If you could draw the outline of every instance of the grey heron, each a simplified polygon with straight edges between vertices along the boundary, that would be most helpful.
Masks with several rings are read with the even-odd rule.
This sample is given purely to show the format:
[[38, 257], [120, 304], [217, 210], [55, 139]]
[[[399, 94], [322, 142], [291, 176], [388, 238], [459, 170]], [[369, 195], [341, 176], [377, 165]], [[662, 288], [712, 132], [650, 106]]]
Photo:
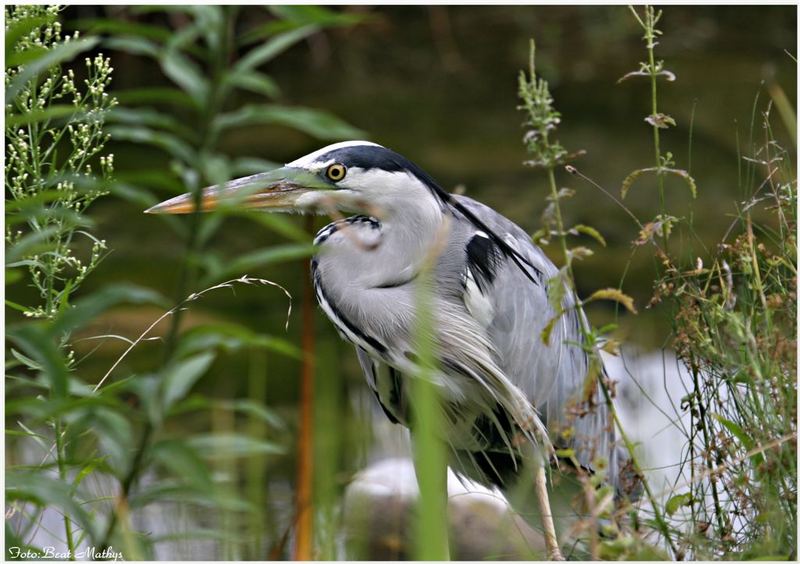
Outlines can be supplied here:
[[[387, 416], [394, 422], [412, 426], [414, 412], [407, 379], [419, 373], [414, 335], [419, 274], [437, 238], [440, 246], [431, 271], [431, 311], [438, 368], [433, 378], [440, 392], [444, 428], [436, 431], [452, 450], [451, 465], [456, 471], [483, 484], [512, 490], [526, 473], [535, 452], [555, 448], [570, 449], [579, 467], [592, 471], [597, 459], [607, 461], [607, 482], [616, 485], [617, 459], [614, 432], [602, 392], [591, 382], [573, 293], [563, 292], [564, 313], [554, 324], [547, 344], [539, 336], [556, 313], [548, 299], [547, 285], [559, 271], [523, 229], [492, 209], [468, 197], [448, 193], [417, 165], [390, 149], [365, 141], [332, 144], [279, 168], [205, 189], [199, 199], [187, 193], [152, 207], [148, 213], [191, 213], [197, 200], [205, 212], [228, 200], [236, 206], [267, 211], [356, 215], [337, 220], [320, 230], [314, 241], [320, 251], [312, 260], [312, 275], [318, 303], [343, 338], [353, 344], [366, 380]], [[545, 519], [550, 508], [541, 506]]]

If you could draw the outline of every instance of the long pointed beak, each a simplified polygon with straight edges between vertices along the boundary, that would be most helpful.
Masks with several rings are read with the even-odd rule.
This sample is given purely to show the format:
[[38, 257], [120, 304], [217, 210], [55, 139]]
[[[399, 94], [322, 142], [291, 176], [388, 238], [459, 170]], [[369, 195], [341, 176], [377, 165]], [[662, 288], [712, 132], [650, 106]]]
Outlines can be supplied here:
[[[298, 199], [304, 194], [316, 190], [329, 190], [330, 186], [318, 176], [302, 168], [284, 167], [271, 171], [233, 180], [221, 185], [216, 185], [203, 189], [199, 204], [200, 211], [205, 212], [220, 208], [241, 209], [261, 209], [278, 212], [285, 211], [296, 211]], [[160, 203], [146, 210], [147, 214], [186, 214], [194, 212], [196, 208], [195, 194], [187, 193]]]

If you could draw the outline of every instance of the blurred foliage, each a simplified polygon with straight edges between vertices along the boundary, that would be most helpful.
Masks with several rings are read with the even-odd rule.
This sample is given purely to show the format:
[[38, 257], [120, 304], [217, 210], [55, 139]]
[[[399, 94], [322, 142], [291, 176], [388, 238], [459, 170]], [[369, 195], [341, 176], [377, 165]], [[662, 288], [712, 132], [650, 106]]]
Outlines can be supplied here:
[[[688, 439], [695, 475], [663, 504], [671, 521], [689, 516], [695, 528], [676, 527], [673, 537], [687, 556], [786, 556], [796, 522], [786, 517], [796, 500], [793, 427], [791, 357], [780, 344], [797, 338], [786, 320], [795, 277], [780, 257], [792, 257], [794, 177], [787, 159], [754, 197], [779, 146], [793, 146], [796, 65], [783, 50], [796, 44], [796, 11], [791, 7], [671, 7], [660, 25], [659, 52], [678, 81], [660, 73], [656, 111], [647, 82], [653, 65], [618, 87], [615, 80], [629, 71], [642, 34], [635, 19], [621, 7], [316, 6], [80, 6], [59, 10], [20, 7], [16, 24], [6, 11], [6, 166], [30, 166], [41, 152], [39, 185], [7, 168], [7, 338], [6, 422], [7, 546], [70, 541], [76, 547], [109, 543], [128, 557], [279, 558], [286, 554], [292, 520], [298, 323], [281, 337], [287, 306], [281, 291], [264, 291], [257, 280], [276, 279], [295, 295], [306, 273], [300, 260], [310, 254], [309, 235], [293, 220], [268, 214], [219, 214], [186, 218], [141, 216], [142, 210], [167, 197], [267, 168], [333, 140], [362, 136], [364, 129], [434, 173], [445, 187], [461, 186], [533, 232], [543, 211], [545, 227], [609, 247], [574, 264], [578, 293], [622, 285], [640, 306], [650, 299], [654, 273], [663, 273], [662, 303], [642, 308], [634, 323], [613, 301], [596, 301], [591, 318], [617, 324], [642, 344], [662, 343], [672, 328], [685, 357], [707, 368], [685, 401], [695, 420]], [[369, 406], [353, 354], [328, 324], [320, 324], [317, 357], [315, 510], [319, 556], [337, 558], [340, 492], [371, 455]], [[575, 173], [603, 187], [620, 185], [627, 170], [641, 170], [622, 207], [583, 184], [564, 211], [563, 229], [556, 228], [549, 183], [528, 177], [519, 132], [514, 74], [523, 66], [529, 36], [539, 38], [539, 65], [565, 117], [558, 140], [588, 150]], [[641, 528], [601, 545], [601, 556], [612, 558], [660, 557], [646, 536], [652, 524], [645, 515]], [[691, 202], [684, 177], [650, 168], [654, 148], [642, 139], [648, 126], [697, 184], [697, 200]], [[74, 109], [71, 85], [94, 105], [88, 85], [110, 57], [114, 79], [93, 117]], [[780, 116], [769, 143], [755, 143], [766, 101], [751, 102], [763, 80]], [[98, 145], [112, 135], [100, 154], [68, 164], [76, 151], [68, 126]], [[43, 109], [14, 103], [52, 77], [63, 86], [52, 89]], [[34, 255], [55, 275], [53, 290], [43, 294], [31, 279]], [[630, 216], [652, 218], [656, 197], [649, 182], [664, 176], [664, 216], [632, 224]], [[643, 251], [669, 229], [670, 265]], [[73, 38], [48, 47], [61, 18]], [[719, 476], [720, 510], [713, 506], [709, 475]], [[720, 305], [733, 287], [738, 300], [732, 310]], [[773, 357], [757, 356], [752, 342], [766, 344]], [[248, 272], [255, 284], [223, 284]], [[46, 131], [65, 132], [57, 143]]]
[[[218, 149], [219, 135], [239, 127], [275, 123], [324, 138], [350, 137], [360, 132], [324, 111], [266, 103], [231, 106], [230, 98], [242, 89], [269, 100], [279, 93], [277, 85], [257, 68], [324, 26], [350, 25], [355, 19], [314, 7], [276, 8], [273, 21], [240, 39], [231, 36], [236, 7], [140, 7], [140, 13], [163, 13], [177, 22], [177, 30], [146, 24], [127, 26], [113, 20], [98, 19], [80, 23], [89, 33], [62, 36], [58, 7], [13, 7], [6, 10], [6, 151], [8, 283], [11, 297], [24, 282], [37, 288], [42, 304], [27, 305], [25, 291], [7, 305], [26, 315], [6, 328], [11, 359], [7, 364], [7, 545], [38, 552], [63, 543], [72, 558], [87, 549], [120, 551], [128, 558], [154, 558], [160, 542], [175, 542], [171, 536], [154, 537], [139, 529], [137, 515], [167, 504], [214, 508], [220, 515], [206, 530], [193, 530], [197, 525], [172, 523], [172, 533], [182, 539], [219, 531], [228, 558], [260, 557], [264, 530], [252, 529], [236, 537], [228, 534], [239, 518], [263, 522], [267, 508], [239, 492], [237, 460], [265, 461], [285, 451], [263, 432], [282, 428], [284, 421], [260, 402], [191, 393], [222, 351], [251, 350], [298, 358], [300, 351], [286, 340], [225, 323], [211, 323], [178, 333], [180, 312], [207, 294], [237, 285], [273, 285], [269, 280], [241, 275], [241, 270], [308, 256], [310, 249], [303, 232], [285, 220], [270, 218], [257, 221], [299, 242], [237, 258], [214, 256], [200, 261], [202, 243], [212, 237], [223, 218], [192, 219], [187, 227], [177, 221], [167, 222], [185, 242], [187, 254], [174, 308], [156, 292], [128, 284], [102, 285], [71, 299], [87, 276], [100, 265], [107, 244], [89, 233], [88, 205], [109, 192], [140, 204], [157, 201], [146, 187], [129, 182], [138, 175], [123, 168], [115, 179], [113, 155], [102, 153], [108, 139], [155, 146], [168, 156], [169, 169], [161, 171], [156, 186], [198, 191], [201, 186], [272, 165], [256, 158], [231, 159]], [[141, 88], [109, 94], [113, 60], [120, 52], [153, 58], [175, 87]], [[166, 309], [136, 339], [112, 334], [87, 334], [90, 325], [122, 304]], [[149, 340], [162, 322], [171, 324], [162, 361], [118, 379], [115, 370], [135, 348]], [[105, 368], [84, 362], [94, 351], [75, 353], [75, 341], [125, 341], [127, 349]], [[83, 72], [70, 63], [76, 54], [95, 48], [112, 49], [112, 56], [87, 57]], [[188, 434], [174, 423], [201, 413], [208, 423]], [[42, 524], [54, 510], [63, 515], [63, 531], [42, 533]], [[74, 245], [74, 235], [83, 235], [92, 242], [86, 259], [79, 254], [87, 250]], [[184, 117], [163, 109], [176, 101], [188, 112]], [[193, 292], [198, 271], [209, 287]], [[257, 482], [246, 485], [249, 491], [262, 489]], [[233, 271], [240, 277], [222, 282]]]

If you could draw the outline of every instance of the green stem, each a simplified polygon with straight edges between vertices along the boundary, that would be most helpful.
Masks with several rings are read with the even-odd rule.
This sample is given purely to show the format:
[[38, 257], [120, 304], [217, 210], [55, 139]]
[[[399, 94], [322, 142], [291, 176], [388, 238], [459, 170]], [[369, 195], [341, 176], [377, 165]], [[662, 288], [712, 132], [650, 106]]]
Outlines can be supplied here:
[[446, 444], [437, 432], [443, 425], [443, 412], [438, 390], [433, 381], [436, 368], [436, 356], [433, 320], [431, 313], [432, 272], [439, 252], [439, 240], [444, 234], [439, 232], [417, 277], [416, 300], [416, 349], [420, 374], [412, 380], [413, 405], [412, 426], [413, 457], [420, 497], [417, 507], [415, 539], [415, 557], [420, 560], [449, 560], [447, 470]]
[[[130, 493], [143, 467], [144, 456], [151, 437], [154, 431], [152, 424], [148, 421], [145, 426], [138, 445], [132, 462], [128, 472], [122, 481], [120, 493], [118, 497], [121, 503], [127, 503]], [[112, 511], [108, 526], [99, 546], [98, 552], [102, 553], [110, 547], [110, 543], [118, 522], [119, 511]]]
[[[556, 219], [556, 223], [559, 235], [559, 240], [566, 267], [568, 271], [570, 284], [574, 287], [574, 278], [572, 270], [572, 266], [568, 251], [566, 240], [564, 233], [564, 225], [559, 203], [557, 185], [555, 178], [554, 167], [547, 167], [547, 173], [551, 196], [554, 204]], [[544, 143], [547, 143], [546, 138]]]
[[[646, 7], [646, 35], [651, 88], [651, 116], [655, 119], [658, 114], [657, 93], [657, 77], [654, 52], [655, 46], [655, 36], [654, 32], [655, 24], [655, 18], [652, 6]], [[666, 213], [666, 209], [664, 187], [664, 177], [661, 173], [662, 161], [660, 147], [660, 134], [659, 129], [655, 123], [652, 126], [655, 158], [655, 162], [659, 199], [660, 213], [663, 217]], [[667, 231], [663, 229], [662, 233], [663, 239], [664, 251], [667, 252]]]
[[[176, 300], [181, 300], [187, 293], [187, 289], [193, 284], [196, 268], [192, 263], [193, 258], [200, 249], [200, 204], [202, 197], [201, 186], [197, 185], [193, 194], [196, 211], [190, 215], [189, 233], [186, 246], [185, 259], [182, 263], [177, 287]], [[203, 152], [213, 146], [213, 138], [211, 134], [211, 123], [215, 114], [221, 107], [222, 102], [218, 94], [227, 55], [219, 54], [213, 58], [211, 87], [207, 107], [202, 113], [200, 149], [198, 159], [203, 158]], [[122, 483], [120, 495], [121, 502], [126, 502], [144, 466], [143, 462], [152, 437], [156, 430], [152, 423], [148, 420], [145, 425], [130, 468]], [[163, 358], [166, 364], [173, 355], [176, 346], [183, 308], [177, 308], [172, 317], [165, 343]], [[118, 522], [118, 512], [114, 511], [112, 515], [101, 545], [100, 551], [108, 547]], [[231, 22], [227, 11], [224, 11], [225, 17], [222, 22], [226, 54], [231, 52], [229, 27]], [[199, 160], [194, 163], [187, 163], [197, 170], [201, 168]]]
[[[619, 431], [626, 447], [630, 454], [631, 460], [637, 473], [641, 477], [644, 489], [653, 509], [655, 520], [661, 532], [673, 553], [678, 554], [670, 534], [669, 527], [662, 515], [648, 482], [643, 473], [635, 455], [635, 445], [631, 442], [623, 428], [613, 403], [608, 385], [603, 376], [602, 370], [597, 370], [598, 380], [604, 395], [607, 406], [614, 420], [615, 426]], [[563, 220], [557, 195], [557, 186], [555, 178], [554, 167], [547, 167], [548, 182], [555, 209], [556, 222], [559, 235], [559, 239], [567, 270], [569, 283], [574, 288], [574, 276], [568, 251], [564, 229]], [[576, 308], [578, 315], [581, 334], [584, 339], [591, 337], [590, 332], [583, 309], [583, 304], [576, 294]], [[589, 352], [599, 364], [603, 363], [593, 345]], [[545, 137], [545, 146], [547, 141]]]
[[[63, 430], [61, 421], [56, 418], [55, 425], [56, 457], [59, 476], [60, 481], [66, 482], [67, 478], [63, 436]], [[75, 547], [72, 529], [72, 522], [67, 512], [64, 512], [63, 517], [66, 539], [69, 556], [69, 560], [75, 561]]]
[[698, 371], [694, 362], [691, 367], [694, 389], [694, 393], [697, 401], [699, 420], [699, 425], [702, 431], [704, 446], [703, 452], [708, 454], [705, 461], [709, 472], [709, 479], [712, 491], [712, 495], [720, 538], [725, 536], [726, 527], [723, 518], [716, 481], [716, 472], [710, 455], [713, 451], [711, 447], [708, 431], [708, 416], [699, 382]]
[[626, 433], [611, 400], [611, 395], [607, 385], [603, 380], [601, 374], [600, 381], [602, 390], [606, 401], [608, 405], [616, 427], [619, 431], [622, 439], [631, 457], [631, 461], [637, 474], [641, 477], [643, 488], [648, 499], [651, 505], [656, 523], [673, 554], [677, 555], [678, 552], [670, 534], [669, 526], [662, 514], [657, 503], [654, 495], [640, 465], [635, 455], [635, 446]]

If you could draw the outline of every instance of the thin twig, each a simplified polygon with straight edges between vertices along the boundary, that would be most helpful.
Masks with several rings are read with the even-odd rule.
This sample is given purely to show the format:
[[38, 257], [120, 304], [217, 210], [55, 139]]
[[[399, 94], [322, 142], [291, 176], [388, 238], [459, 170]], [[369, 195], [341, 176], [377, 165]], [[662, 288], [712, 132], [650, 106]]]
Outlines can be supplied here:
[[180, 302], [157, 319], [142, 333], [137, 337], [114, 363], [95, 386], [92, 392], [97, 392], [98, 390], [114, 370], [135, 347], [162, 321], [172, 315], [189, 302], [197, 300], [205, 294], [214, 290], [231, 287], [237, 283], [250, 285], [257, 284], [273, 286], [282, 290], [289, 300], [285, 329], [288, 329], [292, 308], [292, 298], [290, 293], [282, 286], [276, 283], [266, 279], [252, 277], [244, 275], [239, 278], [229, 280], [189, 295]]

